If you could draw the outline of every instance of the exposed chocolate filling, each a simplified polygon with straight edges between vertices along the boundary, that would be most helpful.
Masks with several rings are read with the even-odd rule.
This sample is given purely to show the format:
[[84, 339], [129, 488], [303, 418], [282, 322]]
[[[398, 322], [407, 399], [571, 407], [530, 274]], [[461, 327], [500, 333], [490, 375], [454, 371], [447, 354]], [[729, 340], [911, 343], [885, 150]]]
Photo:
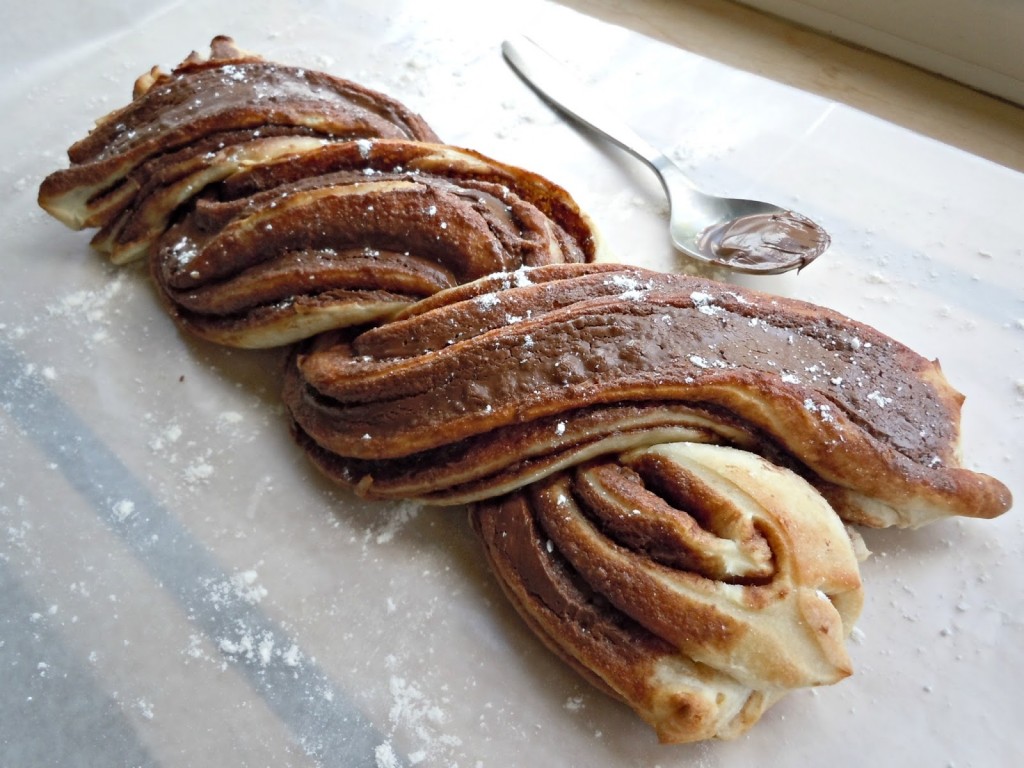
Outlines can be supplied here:
[[70, 226], [105, 226], [132, 202], [136, 184], [124, 180], [136, 168], [154, 157], [184, 148], [214, 133], [248, 132], [257, 138], [262, 130], [289, 127], [300, 133], [311, 133], [333, 139], [380, 137], [436, 141], [438, 137], [420, 117], [388, 96], [343, 79], [312, 70], [276, 64], [242, 52], [227, 38], [215, 38], [212, 47], [213, 54], [207, 61], [193, 55], [169, 74], [157, 72], [139, 81], [133, 101], [104, 117], [86, 137], [69, 148], [70, 168], [50, 174], [40, 187], [39, 203]]
[[[190, 330], [222, 342], [233, 341], [236, 331], [244, 333], [247, 313], [254, 320], [246, 345], [276, 344], [328, 329], [390, 316], [413, 300], [486, 275], [524, 267], [592, 259], [596, 244], [587, 219], [556, 184], [475, 153], [429, 143], [370, 140], [339, 143], [237, 172], [210, 188], [168, 229], [154, 250], [150, 269], [177, 319]], [[348, 291], [339, 302], [351, 307], [354, 291], [395, 293], [395, 301], [362, 303], [354, 314], [335, 311], [331, 296], [338, 290]], [[301, 313], [326, 319], [318, 324], [270, 333], [271, 325], [280, 328]], [[230, 340], [220, 330], [228, 323], [233, 328]]]
[[[842, 642], [860, 611], [863, 597], [856, 561], [844, 528], [828, 507], [802, 480], [747, 453], [719, 447], [687, 445], [638, 450], [612, 461], [592, 462], [536, 483], [510, 496], [474, 505], [470, 514], [496, 576], [528, 624], [557, 654], [640, 711], [665, 741], [689, 741], [739, 733], [748, 728], [774, 699], [790, 688], [836, 682], [852, 670]], [[667, 496], [650, 489], [672, 489]], [[816, 561], [822, 549], [831, 555]]]

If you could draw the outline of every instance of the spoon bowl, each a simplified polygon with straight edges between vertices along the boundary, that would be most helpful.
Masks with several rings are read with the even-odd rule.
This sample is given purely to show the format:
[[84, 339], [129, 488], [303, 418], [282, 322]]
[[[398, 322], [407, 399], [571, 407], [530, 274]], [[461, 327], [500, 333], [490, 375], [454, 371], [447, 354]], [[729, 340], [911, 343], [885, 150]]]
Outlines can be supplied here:
[[567, 74], [561, 64], [526, 37], [502, 43], [503, 54], [513, 69], [552, 106], [578, 123], [596, 132], [644, 162], [659, 178], [668, 198], [670, 214], [669, 230], [674, 247], [692, 258], [739, 272], [767, 275], [802, 269], [824, 252], [831, 242], [828, 234], [811, 220], [789, 209], [761, 201], [717, 196], [699, 190], [678, 166], [610, 112], [581, 85]]

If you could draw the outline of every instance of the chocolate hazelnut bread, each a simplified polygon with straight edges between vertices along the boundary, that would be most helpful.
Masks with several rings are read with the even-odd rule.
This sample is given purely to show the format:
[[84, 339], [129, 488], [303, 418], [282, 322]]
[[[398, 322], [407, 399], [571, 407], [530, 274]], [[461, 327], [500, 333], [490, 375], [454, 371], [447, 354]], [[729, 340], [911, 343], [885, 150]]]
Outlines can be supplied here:
[[1010, 490], [993, 477], [964, 468], [959, 453], [961, 395], [947, 382], [938, 364], [864, 324], [817, 305], [703, 279], [608, 263], [595, 227], [566, 190], [539, 175], [442, 142], [421, 118], [390, 97], [326, 74], [265, 61], [218, 36], [207, 58], [193, 54], [168, 74], [156, 69], [138, 79], [132, 103], [100, 119], [92, 133], [69, 149], [70, 167], [49, 175], [40, 188], [39, 204], [69, 227], [99, 229], [92, 244], [118, 264], [142, 258], [169, 315], [184, 332], [236, 348], [290, 345], [282, 397], [298, 444], [327, 476], [367, 498], [469, 505], [469, 518], [501, 587], [538, 639], [597, 687], [629, 704], [666, 743], [735, 737], [789, 690], [838, 682], [853, 670], [845, 644], [863, 604], [855, 533], [846, 524], [911, 528], [954, 515], [990, 519], [1010, 509]]

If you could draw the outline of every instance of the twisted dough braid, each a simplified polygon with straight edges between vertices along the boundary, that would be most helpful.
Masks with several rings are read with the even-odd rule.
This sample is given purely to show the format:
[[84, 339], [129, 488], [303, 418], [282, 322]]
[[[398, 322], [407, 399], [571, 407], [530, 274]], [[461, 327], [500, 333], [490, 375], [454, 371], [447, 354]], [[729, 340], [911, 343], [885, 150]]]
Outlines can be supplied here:
[[50, 174], [40, 186], [39, 204], [71, 228], [99, 227], [92, 244], [118, 264], [148, 256], [151, 275], [170, 315], [184, 331], [220, 344], [245, 348], [285, 345], [330, 329], [383, 320], [407, 305], [434, 292], [499, 271], [551, 263], [594, 260], [600, 244], [590, 221], [564, 189], [544, 178], [469, 150], [443, 145], [424, 120], [390, 97], [327, 74], [270, 62], [239, 49], [230, 38], [217, 37], [207, 58], [194, 53], [168, 74], [155, 69], [137, 80], [133, 102], [101, 118], [89, 135], [69, 148], [70, 167]]
[[282, 345], [326, 330], [385, 319], [422, 297], [492, 273], [543, 264], [586, 261], [594, 257], [598, 245], [590, 222], [564, 190], [544, 178], [463, 149], [432, 143], [366, 139], [333, 144], [302, 155], [258, 164], [237, 173], [197, 199], [191, 209], [160, 238], [151, 256], [151, 272], [173, 318], [187, 331], [217, 343], [249, 347]]
[[1010, 493], [999, 481], [959, 465], [960, 396], [933, 363], [871, 328], [820, 307], [707, 281], [594, 262], [601, 246], [592, 224], [566, 191], [540, 176], [440, 142], [423, 120], [389, 97], [325, 74], [267, 62], [222, 37], [214, 39], [209, 58], [193, 54], [168, 75], [156, 69], [138, 79], [132, 103], [110, 114], [68, 152], [72, 165], [43, 181], [38, 202], [71, 228], [99, 227], [92, 244], [118, 264], [145, 256], [162, 301], [180, 329], [210, 341], [245, 348], [299, 343], [292, 352], [282, 392], [297, 441], [326, 475], [370, 498], [409, 498], [437, 504], [471, 503], [470, 518], [501, 586], [536, 635], [585, 678], [628, 704], [669, 743], [739, 735], [789, 689], [834, 683], [852, 672], [844, 644], [864, 601], [854, 549], [843, 522], [912, 528], [946, 516], [994, 517], [1010, 507]]
[[197, 189], [225, 177], [249, 163], [313, 149], [328, 141], [372, 137], [436, 140], [436, 136], [421, 118], [388, 96], [320, 72], [270, 62], [238, 48], [231, 39], [223, 36], [213, 39], [209, 58], [193, 53], [168, 74], [157, 68], [137, 79], [131, 103], [100, 118], [88, 135], [68, 148], [71, 167], [49, 175], [40, 186], [39, 203], [47, 211], [71, 228], [102, 227], [93, 243], [119, 264], [142, 256], [176, 206], [185, 203]]
[[434, 296], [387, 324], [356, 334], [325, 334], [297, 352], [286, 376], [285, 397], [299, 439], [319, 466], [332, 477], [370, 498], [413, 498], [436, 503], [468, 502], [506, 493], [587, 458], [667, 441], [721, 442], [755, 450], [807, 477], [846, 520], [869, 525], [914, 527], [944, 516], [994, 517], [1009, 508], [1008, 489], [993, 478], [964, 469], [957, 463], [960, 396], [933, 363], [867, 326], [820, 307], [690, 277], [605, 265], [557, 265], [480, 280]]
[[844, 644], [864, 600], [855, 554], [842, 520], [875, 526], [915, 527], [948, 515], [994, 517], [1010, 507], [1010, 492], [996, 480], [958, 465], [959, 395], [934, 364], [871, 328], [821, 307], [693, 278], [612, 265], [562, 264], [495, 275], [436, 294], [376, 328], [322, 335], [297, 349], [286, 375], [284, 397], [298, 441], [324, 473], [369, 498], [412, 498], [431, 503], [474, 502], [469, 513], [493, 571], [518, 612], [544, 643], [592, 683], [629, 704], [668, 743], [742, 734], [789, 689], [837, 682], [852, 671]]
[[597, 685], [631, 705], [666, 743], [732, 737], [744, 732], [789, 689], [837, 682], [853, 670], [843, 643], [860, 612], [863, 597], [857, 562], [847, 532], [822, 498], [803, 479], [751, 453], [727, 447], [693, 443], [677, 443], [633, 450], [616, 460], [592, 462], [535, 483], [520, 492], [474, 505], [470, 514], [493, 570], [519, 613], [548, 646]]

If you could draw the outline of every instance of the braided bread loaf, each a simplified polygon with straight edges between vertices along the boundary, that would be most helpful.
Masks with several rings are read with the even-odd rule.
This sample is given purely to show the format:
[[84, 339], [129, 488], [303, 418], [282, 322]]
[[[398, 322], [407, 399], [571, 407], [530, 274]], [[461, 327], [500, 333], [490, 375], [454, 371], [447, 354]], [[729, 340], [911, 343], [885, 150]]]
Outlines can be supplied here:
[[962, 468], [957, 455], [961, 397], [936, 365], [873, 329], [822, 307], [712, 282], [594, 261], [601, 246], [591, 222], [564, 190], [540, 176], [440, 142], [423, 120], [389, 97], [328, 75], [266, 62], [220, 37], [207, 59], [194, 54], [168, 75], [155, 69], [138, 80], [132, 103], [101, 119], [93, 133], [70, 148], [71, 167], [44, 180], [38, 202], [69, 227], [100, 227], [92, 243], [118, 263], [145, 256], [159, 293], [179, 328], [211, 341], [246, 348], [294, 343], [282, 393], [297, 441], [325, 474], [369, 498], [411, 498], [434, 504], [470, 503], [470, 517], [492, 569], [517, 610], [543, 642], [599, 688], [624, 700], [669, 743], [738, 735], [789, 689], [834, 683], [852, 672], [844, 644], [864, 601], [854, 548], [844, 522], [912, 528], [949, 515], [991, 518], [1010, 508], [1010, 492], [994, 478]]

